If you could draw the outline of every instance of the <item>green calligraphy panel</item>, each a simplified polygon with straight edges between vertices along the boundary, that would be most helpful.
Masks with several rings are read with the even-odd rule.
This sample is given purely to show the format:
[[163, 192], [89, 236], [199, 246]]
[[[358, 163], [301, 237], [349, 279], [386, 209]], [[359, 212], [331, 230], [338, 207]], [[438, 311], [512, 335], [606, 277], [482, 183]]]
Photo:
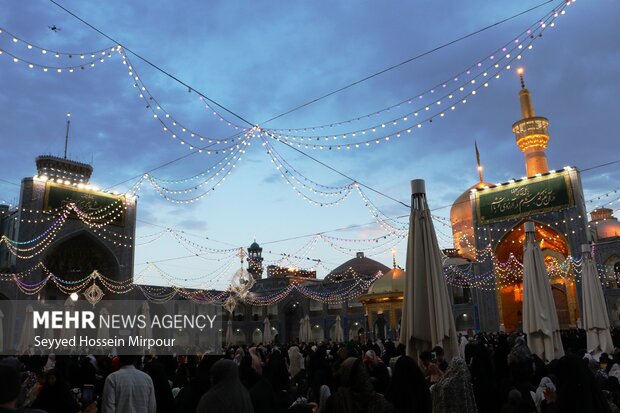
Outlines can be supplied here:
[[565, 209], [574, 206], [574, 200], [570, 178], [567, 171], [544, 176], [531, 178], [525, 180], [475, 192], [476, 202], [477, 225], [484, 225], [509, 219], [521, 218], [537, 214]]
[[[55, 213], [65, 208], [68, 204], [73, 203], [82, 212], [86, 214], [89, 221], [99, 222], [103, 222], [119, 226], [124, 226], [124, 208], [125, 200], [123, 196], [112, 195], [85, 189], [75, 188], [48, 182], [46, 188], [44, 206], [44, 210]], [[75, 211], [71, 211], [70, 217], [77, 217]]]

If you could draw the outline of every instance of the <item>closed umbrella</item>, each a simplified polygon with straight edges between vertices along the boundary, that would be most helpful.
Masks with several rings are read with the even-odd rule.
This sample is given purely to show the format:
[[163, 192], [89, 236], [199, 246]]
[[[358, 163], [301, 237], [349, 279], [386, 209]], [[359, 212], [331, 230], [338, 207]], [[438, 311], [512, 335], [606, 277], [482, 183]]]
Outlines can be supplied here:
[[[105, 340], [109, 339], [110, 334], [109, 333], [109, 329], [105, 323], [101, 323], [101, 324], [97, 332], [97, 339], [101, 340]], [[108, 310], [104, 307], [99, 311], [100, 319], [105, 317], [106, 319], [109, 314]]]
[[448, 360], [458, 355], [458, 348], [456, 332], [451, 303], [442, 269], [441, 254], [426, 197], [424, 180], [419, 179], [411, 181], [412, 197], [412, 205], [410, 219], [407, 251], [404, 295], [401, 325], [400, 342], [406, 345], [406, 350], [408, 355], [415, 358], [424, 350], [429, 350], [438, 345], [442, 347]]
[[47, 339], [51, 339], [55, 338], [54, 333], [55, 330], [51, 328], [43, 328], [43, 338]]
[[523, 278], [523, 331], [527, 336], [527, 343], [530, 350], [546, 362], [562, 357], [564, 352], [560, 336], [558, 317], [554, 302], [549, 279], [542, 254], [536, 239], [534, 222], [525, 222], [525, 228], [526, 238], [525, 242], [523, 264], [524, 269]]
[[233, 344], [233, 335], [232, 320], [230, 317], [227, 323], [227, 326], [225, 338], [225, 343], [228, 347], [229, 346]]
[[305, 319], [302, 317], [299, 321], [299, 335], [298, 339], [300, 343], [308, 341], [307, 340], [305, 336], [306, 329], [305, 328]]
[[309, 315], [306, 315], [304, 319], [304, 323], [305, 333], [306, 342], [310, 342], [313, 341], [313, 336], [311, 328], [311, 323], [309, 317]]
[[264, 324], [263, 341], [264, 344], [270, 344], [273, 340], [271, 328], [270, 321], [268, 317], [267, 316], [264, 320]]
[[610, 330], [610, 324], [601, 284], [596, 267], [591, 255], [591, 247], [586, 244], [582, 246], [583, 265], [582, 270], [582, 316], [583, 324], [587, 337], [587, 348], [588, 352], [600, 351], [601, 352], [612, 353], [614, 348], [611, 337]]
[[344, 342], [344, 332], [342, 326], [340, 315], [336, 315], [336, 321], [334, 333], [334, 338], [333, 338], [336, 343], [340, 343]]
[[150, 308], [149, 303], [145, 301], [141, 307], [141, 314], [143, 317], [144, 322], [139, 329], [139, 335], [144, 339], [151, 339], [153, 338], [151, 322], [150, 312]]
[[31, 304], [26, 307], [25, 317], [22, 325], [22, 329], [19, 344], [17, 349], [20, 354], [25, 354], [34, 343], [34, 334], [35, 332], [33, 326], [33, 308]]
[[4, 339], [3, 322], [4, 314], [1, 309], [0, 312], [0, 353], [4, 351]]
[[[65, 340], [73, 339], [76, 335], [76, 329], [74, 323], [69, 323], [69, 325], [62, 329], [60, 335], [60, 339], [67, 339]], [[64, 310], [66, 311], [73, 312], [75, 307], [75, 302], [70, 296], [65, 300], [64, 305]]]

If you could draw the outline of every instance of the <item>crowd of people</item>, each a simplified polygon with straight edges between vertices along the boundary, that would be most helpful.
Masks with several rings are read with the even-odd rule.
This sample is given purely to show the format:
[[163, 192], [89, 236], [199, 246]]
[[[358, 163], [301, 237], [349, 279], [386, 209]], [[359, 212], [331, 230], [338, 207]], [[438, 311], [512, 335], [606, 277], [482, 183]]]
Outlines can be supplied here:
[[491, 333], [459, 335], [460, 354], [447, 360], [441, 346], [422, 352], [416, 360], [405, 354], [405, 346], [392, 342], [304, 343], [287, 346], [267, 345], [231, 346], [221, 355], [150, 356], [30, 356], [6, 357], [0, 361], [0, 412], [96, 413], [125, 412], [170, 413], [176, 412], [219, 413], [336, 412], [457, 413], [620, 413], [620, 352], [593, 356], [585, 352], [585, 333], [576, 330], [563, 333], [566, 356], [546, 364], [528, 349], [525, 336], [517, 334]]

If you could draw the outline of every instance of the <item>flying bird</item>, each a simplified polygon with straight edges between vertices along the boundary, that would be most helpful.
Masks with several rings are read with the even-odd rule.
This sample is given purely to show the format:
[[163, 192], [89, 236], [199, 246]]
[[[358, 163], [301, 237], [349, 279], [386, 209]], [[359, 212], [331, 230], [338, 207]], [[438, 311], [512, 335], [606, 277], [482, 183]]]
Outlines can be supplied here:
[[55, 25], [50, 25], [52, 26], [48, 26], [48, 27], [51, 31], [56, 32], [60, 31], [61, 29]]

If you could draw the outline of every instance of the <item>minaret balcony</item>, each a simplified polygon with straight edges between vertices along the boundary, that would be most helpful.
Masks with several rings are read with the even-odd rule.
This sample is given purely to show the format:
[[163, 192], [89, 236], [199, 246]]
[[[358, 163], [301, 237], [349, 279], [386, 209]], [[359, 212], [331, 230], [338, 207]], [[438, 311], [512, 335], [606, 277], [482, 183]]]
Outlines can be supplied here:
[[514, 123], [512, 129], [517, 141], [517, 143], [524, 138], [534, 135], [542, 135], [546, 136], [548, 141], [548, 126], [549, 122], [547, 118], [543, 117], [532, 117], [530, 118], [523, 119]]

